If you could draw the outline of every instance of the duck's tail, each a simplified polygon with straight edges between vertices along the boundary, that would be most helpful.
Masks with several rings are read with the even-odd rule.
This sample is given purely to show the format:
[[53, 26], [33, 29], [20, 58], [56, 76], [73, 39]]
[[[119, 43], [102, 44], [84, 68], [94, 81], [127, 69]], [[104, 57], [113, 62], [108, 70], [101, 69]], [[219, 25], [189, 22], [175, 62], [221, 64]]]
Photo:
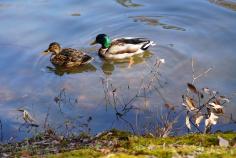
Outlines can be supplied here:
[[141, 48], [142, 50], [146, 50], [151, 46], [155, 46], [156, 44], [155, 45], [154, 41], [146, 41], [148, 42], [144, 44]]
[[87, 64], [91, 62], [94, 58], [88, 55], [84, 55], [82, 60], [82, 64]]

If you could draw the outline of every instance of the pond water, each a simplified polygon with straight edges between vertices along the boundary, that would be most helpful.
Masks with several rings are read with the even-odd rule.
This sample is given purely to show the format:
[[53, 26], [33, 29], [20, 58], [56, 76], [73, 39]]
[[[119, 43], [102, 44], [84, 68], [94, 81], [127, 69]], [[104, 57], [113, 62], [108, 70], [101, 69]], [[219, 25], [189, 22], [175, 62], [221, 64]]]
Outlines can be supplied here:
[[[42, 130], [46, 125], [63, 133], [70, 130], [74, 132], [88, 131], [95, 133], [112, 128], [117, 128], [125, 130], [134, 130], [138, 133], [147, 130], [152, 130], [165, 100], [177, 106], [181, 106], [181, 96], [186, 88], [186, 83], [192, 81], [192, 71], [191, 62], [193, 57], [195, 64], [195, 70], [197, 74], [203, 72], [210, 67], [214, 69], [195, 82], [198, 87], [208, 87], [216, 89], [226, 95], [231, 95], [236, 89], [236, 71], [235, 66], [236, 56], [235, 52], [236, 48], [236, 1], [232, 0], [128, 0], [85, 0], [66, 0], [58, 2], [57, 0], [17, 1], [0, 0], [0, 48], [1, 52], [0, 59], [0, 105], [1, 139], [6, 140], [10, 139], [17, 140], [27, 137], [33, 133]], [[141, 57], [135, 57], [132, 66], [126, 61], [105, 61], [97, 56], [98, 46], [90, 46], [89, 43], [100, 33], [106, 33], [112, 38], [123, 36], [147, 37], [155, 41], [157, 45], [151, 48]], [[71, 47], [83, 50], [96, 59], [89, 65], [81, 67], [75, 70], [65, 71], [55, 69], [49, 60], [49, 56], [42, 56], [41, 52], [47, 48], [49, 43], [58, 41], [64, 47]], [[166, 63], [161, 65], [159, 69], [161, 75], [159, 81], [154, 81], [153, 85], [159, 85], [159, 93], [153, 89], [145, 93], [145, 97], [134, 97], [143, 85], [151, 80], [150, 72], [156, 60], [164, 57]], [[20, 108], [28, 110], [40, 126], [29, 131], [23, 124], [22, 114], [16, 110]], [[225, 109], [226, 115], [236, 112], [235, 99]], [[218, 129], [231, 130], [236, 129], [235, 125], [218, 126]], [[116, 103], [113, 102], [112, 96], [115, 92]], [[117, 117], [122, 113], [124, 117]], [[182, 122], [181, 126], [186, 130]]]

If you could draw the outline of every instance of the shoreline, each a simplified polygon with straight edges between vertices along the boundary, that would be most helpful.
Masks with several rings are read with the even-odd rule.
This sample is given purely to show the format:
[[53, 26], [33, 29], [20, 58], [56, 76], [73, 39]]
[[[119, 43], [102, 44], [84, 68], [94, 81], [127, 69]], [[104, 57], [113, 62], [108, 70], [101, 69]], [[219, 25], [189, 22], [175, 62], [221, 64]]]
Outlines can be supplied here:
[[[167, 158], [172, 157], [225, 157], [236, 157], [236, 133], [229, 132], [225, 133], [205, 134], [188, 134], [181, 136], [175, 136], [163, 138], [159, 137], [154, 137], [150, 135], [140, 136], [132, 134], [128, 132], [113, 129], [98, 134], [95, 136], [90, 136], [84, 133], [77, 136], [66, 138], [56, 135], [53, 131], [49, 131], [40, 134], [32, 138], [19, 142], [0, 145], [1, 157], [48, 157], [52, 158], [63, 157], [112, 157], [116, 158], [129, 157], [163, 157]], [[222, 144], [222, 140], [226, 141], [226, 144]]]

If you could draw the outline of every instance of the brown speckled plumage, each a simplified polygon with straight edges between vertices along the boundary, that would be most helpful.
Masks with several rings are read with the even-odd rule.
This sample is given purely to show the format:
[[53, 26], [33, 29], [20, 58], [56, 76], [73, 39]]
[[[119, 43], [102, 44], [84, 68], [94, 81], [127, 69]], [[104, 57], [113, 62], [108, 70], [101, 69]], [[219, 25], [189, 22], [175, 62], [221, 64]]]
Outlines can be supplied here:
[[78, 66], [83, 64], [87, 64], [93, 60], [93, 58], [83, 52], [76, 49], [71, 48], [67, 48], [61, 49], [59, 44], [55, 42], [49, 45], [48, 51], [52, 52], [52, 54], [50, 60], [52, 63], [53, 64], [57, 66], [67, 67], [68, 68]]

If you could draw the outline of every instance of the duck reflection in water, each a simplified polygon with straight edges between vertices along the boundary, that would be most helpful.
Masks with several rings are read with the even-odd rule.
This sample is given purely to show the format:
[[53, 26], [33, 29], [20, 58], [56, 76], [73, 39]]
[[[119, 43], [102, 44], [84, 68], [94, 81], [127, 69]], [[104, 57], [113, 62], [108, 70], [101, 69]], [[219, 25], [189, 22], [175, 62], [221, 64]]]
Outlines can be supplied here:
[[[114, 60], [109, 60], [103, 59], [103, 64], [102, 62], [101, 68], [104, 74], [108, 75], [112, 75], [113, 72], [117, 67], [121, 69], [130, 68], [135, 65], [141, 64], [145, 62], [145, 60], [146, 60], [152, 56], [152, 53], [150, 51], [146, 51], [142, 54], [136, 55], [134, 56], [130, 59], [129, 58], [117, 60], [118, 59]], [[132, 60], [131, 64], [130, 61], [131, 60]]]
[[48, 71], [51, 72], [52, 72], [59, 76], [62, 76], [66, 74], [73, 74], [87, 72], [95, 72], [97, 70], [96, 67], [95, 67], [91, 64], [88, 64], [84, 65], [79, 66], [81, 67], [76, 67], [70, 68], [70, 69], [58, 66], [53, 66], [55, 67], [49, 66], [47, 66]]

